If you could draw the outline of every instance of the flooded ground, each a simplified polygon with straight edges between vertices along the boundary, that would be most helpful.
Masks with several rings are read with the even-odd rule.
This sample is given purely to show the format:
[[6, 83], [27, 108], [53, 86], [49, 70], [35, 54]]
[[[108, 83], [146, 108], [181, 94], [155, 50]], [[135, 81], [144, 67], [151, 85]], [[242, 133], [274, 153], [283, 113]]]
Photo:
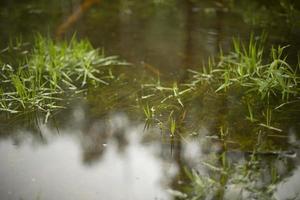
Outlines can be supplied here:
[[[42, 117], [37, 114], [8, 117], [5, 113], [0, 113], [0, 199], [47, 199], [76, 199], [135, 200], [146, 199], [161, 200], [184, 199], [300, 199], [299, 130], [299, 102], [287, 106], [283, 111], [279, 108], [272, 115], [272, 121], [265, 112], [256, 117], [263, 123], [254, 124], [249, 122], [249, 108], [243, 104], [245, 100], [238, 89], [224, 94], [216, 94], [207, 86], [199, 87], [190, 98], [183, 99], [183, 108], [176, 102], [165, 100], [169, 105], [158, 111], [161, 98], [144, 89], [146, 84], [152, 84], [159, 81], [165, 85], [176, 83], [184, 85], [191, 77], [187, 69], [197, 69], [208, 61], [208, 57], [218, 56], [221, 46], [224, 52], [232, 50], [232, 37], [239, 37], [247, 41], [251, 32], [259, 34], [264, 31], [268, 33], [269, 37], [266, 47], [279, 44], [292, 46], [288, 49], [290, 63], [296, 63], [300, 42], [299, 37], [300, 27], [296, 21], [298, 15], [270, 18], [288, 7], [283, 6], [278, 9], [267, 1], [250, 1], [246, 4], [230, 1], [200, 1], [150, 0], [145, 1], [125, 0], [104, 1], [86, 0], [51, 1], [35, 0], [17, 1], [0, 1], [0, 46], [5, 49], [11, 38], [22, 36], [23, 40], [32, 44], [36, 32], [59, 40], [68, 39], [76, 32], [78, 38], [87, 38], [95, 48], [103, 48], [108, 55], [117, 55], [133, 65], [119, 67], [112, 75], [118, 77], [108, 86], [92, 87], [83, 95], [70, 102], [68, 108], [58, 112], [45, 124]], [[157, 112], [159, 123], [144, 119], [149, 105], [151, 112]], [[265, 109], [267, 103], [258, 101], [253, 109], [258, 112]], [[168, 127], [173, 118], [177, 120], [176, 128]], [[250, 15], [256, 11], [257, 15]], [[278, 101], [273, 99], [274, 104]]]

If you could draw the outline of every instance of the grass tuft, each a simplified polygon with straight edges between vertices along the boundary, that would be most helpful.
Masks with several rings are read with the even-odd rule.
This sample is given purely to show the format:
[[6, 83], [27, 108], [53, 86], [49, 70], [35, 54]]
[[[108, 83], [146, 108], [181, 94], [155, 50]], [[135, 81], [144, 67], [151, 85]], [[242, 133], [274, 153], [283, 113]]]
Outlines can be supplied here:
[[106, 73], [111, 72], [111, 66], [118, 65], [129, 65], [126, 63], [122, 62], [115, 56], [106, 57], [103, 51], [93, 48], [91, 44], [86, 40], [79, 41], [74, 37], [68, 42], [63, 42], [57, 43], [50, 39], [38, 35], [35, 39], [32, 51], [26, 56], [25, 61], [20, 61], [20, 65], [12, 66], [6, 63], [2, 64], [0, 88], [0, 110], [12, 113], [16, 113], [32, 111], [40, 111], [44, 112], [46, 121], [54, 110], [64, 107], [63, 97], [67, 95], [74, 94], [78, 91], [86, 88], [91, 85], [96, 86], [100, 84], [108, 85], [110, 76], [106, 76]]

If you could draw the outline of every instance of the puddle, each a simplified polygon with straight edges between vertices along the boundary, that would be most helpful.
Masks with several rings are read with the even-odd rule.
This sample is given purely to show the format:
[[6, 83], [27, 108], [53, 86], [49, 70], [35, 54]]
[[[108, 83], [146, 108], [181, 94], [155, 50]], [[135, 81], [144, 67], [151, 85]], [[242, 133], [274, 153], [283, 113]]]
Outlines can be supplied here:
[[[110, 76], [116, 77], [110, 85], [97, 88], [87, 88], [86, 96], [74, 100], [67, 109], [55, 114], [47, 124], [41, 123], [42, 119], [36, 116], [23, 116], [7, 120], [5, 114], [0, 113], [0, 199], [47, 199], [75, 199], [136, 200], [144, 199], [159, 200], [195, 199], [300, 199], [299, 172], [299, 102], [285, 107], [287, 112], [273, 111], [272, 120], [268, 119], [264, 102], [256, 102], [254, 110], [259, 112], [258, 119], [264, 121], [260, 124], [250, 123], [249, 108], [243, 104], [244, 99], [238, 89], [221, 95], [215, 93], [206, 86], [193, 90], [193, 95], [184, 106], [180, 105], [181, 99], [174, 102], [163, 96], [173, 111], [167, 114], [154, 108], [162, 102], [158, 95], [147, 92], [145, 84], [156, 82], [174, 86], [166, 91], [176, 92], [175, 82], [181, 85], [191, 77], [187, 69], [197, 69], [208, 61], [208, 57], [219, 55], [221, 46], [225, 53], [231, 49], [233, 36], [247, 41], [251, 32], [256, 33], [267, 32], [270, 36], [265, 48], [275, 44], [292, 44], [288, 51], [290, 57], [289, 62], [296, 63], [300, 43], [299, 36], [300, 28], [295, 21], [293, 27], [288, 20], [297, 19], [297, 14], [285, 16], [283, 20], [276, 18], [271, 18], [278, 10], [267, 2], [260, 4], [255, 1], [235, 2], [218, 1], [126, 0], [118, 1], [76, 0], [58, 1], [29, 0], [22, 2], [4, 0], [0, 4], [0, 47], [5, 50], [0, 55], [4, 57], [10, 39], [22, 35], [22, 39], [30, 44], [33, 40], [35, 32], [57, 39], [68, 39], [76, 32], [78, 38], [87, 38], [95, 48], [103, 48], [107, 55], [116, 55], [134, 65], [117, 68]], [[155, 123], [149, 119], [145, 126], [145, 111], [157, 116]], [[259, 9], [253, 19], [253, 8], [259, 4]], [[172, 120], [180, 122], [170, 128]], [[268, 126], [270, 120], [275, 127]], [[296, 11], [300, 7], [295, 3]]]

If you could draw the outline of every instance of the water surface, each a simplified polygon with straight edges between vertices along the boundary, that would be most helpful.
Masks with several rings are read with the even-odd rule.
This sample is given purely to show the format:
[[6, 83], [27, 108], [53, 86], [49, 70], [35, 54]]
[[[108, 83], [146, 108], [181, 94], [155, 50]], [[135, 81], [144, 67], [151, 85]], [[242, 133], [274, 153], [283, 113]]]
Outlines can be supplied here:
[[[156, 126], [145, 129], [145, 115], [138, 108], [137, 98], [141, 91], [140, 84], [155, 81], [159, 75], [162, 82], [172, 84], [175, 79], [179, 84], [187, 80], [189, 76], [186, 69], [196, 69], [208, 60], [208, 56], [216, 56], [221, 46], [225, 52], [230, 51], [232, 37], [238, 36], [247, 41], [251, 32], [259, 33], [265, 29], [269, 34], [269, 40], [266, 46], [273, 44], [291, 44], [289, 51], [293, 62], [300, 46], [299, 36], [300, 27], [290, 28], [286, 22], [278, 26], [254, 24], [247, 21], [246, 8], [243, 4], [238, 4], [232, 9], [224, 1], [151, 1], [115, 0], [96, 3], [87, 9], [70, 25], [61, 32], [61, 26], [75, 13], [82, 2], [77, 0], [60, 1], [28, 0], [24, 1], [10, 0], [0, 2], [0, 46], [5, 48], [10, 39], [21, 35], [24, 41], [31, 43], [36, 32], [58, 39], [69, 38], [76, 32], [78, 38], [88, 38], [96, 48], [104, 48], [107, 55], [117, 55], [135, 65], [117, 70], [120, 79], [125, 81], [96, 89], [90, 88], [86, 98], [76, 100], [69, 108], [55, 115], [48, 124], [43, 124], [43, 118], [27, 116], [9, 119], [2, 113], [0, 123], [0, 199], [107, 199], [126, 200], [155, 199], [160, 200], [187, 199], [187, 194], [192, 194], [199, 190], [187, 176], [186, 169], [195, 169], [200, 176], [214, 178], [221, 187], [216, 192], [213, 188], [203, 191], [207, 199], [237, 199], [241, 196], [245, 199], [262, 199], [263, 195], [280, 199], [299, 199], [299, 134], [300, 127], [298, 106], [291, 106], [287, 112], [274, 114], [274, 123], [282, 132], [264, 129], [263, 153], [257, 155], [257, 164], [255, 168], [240, 169], [252, 160], [251, 153], [257, 143], [257, 129], [244, 117], [248, 110], [241, 103], [242, 99], [238, 91], [225, 95], [213, 95], [205, 88], [195, 94], [195, 98], [185, 107], [186, 117], [180, 128], [181, 135], [173, 137]], [[229, 142], [226, 149], [220, 138], [220, 128], [226, 124], [231, 134], [225, 140]], [[294, 155], [275, 154], [279, 151], [286, 152], [293, 151]], [[223, 155], [231, 166], [226, 166], [222, 160]], [[218, 169], [228, 169], [228, 176]], [[269, 185], [273, 187], [272, 192], [266, 193]], [[246, 181], [241, 178], [249, 171]], [[252, 4], [248, 1], [250, 9]], [[263, 106], [259, 104], [258, 109]]]

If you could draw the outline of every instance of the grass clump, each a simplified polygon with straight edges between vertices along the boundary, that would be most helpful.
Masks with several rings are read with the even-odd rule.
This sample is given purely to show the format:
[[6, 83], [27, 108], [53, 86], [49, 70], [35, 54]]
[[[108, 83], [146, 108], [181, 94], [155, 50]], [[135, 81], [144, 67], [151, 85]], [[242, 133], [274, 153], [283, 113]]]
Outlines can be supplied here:
[[289, 100], [291, 96], [297, 96], [299, 92], [299, 77], [297, 73], [299, 66], [293, 67], [287, 63], [287, 56], [284, 56], [284, 51], [287, 46], [283, 47], [271, 48], [270, 56], [266, 59], [266, 58], [263, 46], [263, 42], [255, 40], [253, 36], [251, 36], [248, 47], [239, 40], [235, 39], [233, 41], [234, 50], [230, 54], [225, 56], [221, 52], [220, 60], [217, 65], [212, 62], [215, 66], [211, 66], [203, 72], [193, 72], [196, 80], [195, 83], [203, 81], [203, 77], [210, 77], [218, 85], [216, 92], [223, 90], [225, 91], [234, 86], [239, 86], [245, 89], [246, 93], [253, 93], [260, 96], [262, 100], [280, 96], [283, 101]]
[[233, 50], [229, 53], [225, 55], [221, 52], [217, 62], [212, 59], [208, 62], [208, 67], [203, 67], [203, 71], [191, 71], [193, 74], [193, 78], [190, 84], [192, 87], [200, 89], [203, 85], [207, 84], [217, 93], [232, 95], [238, 98], [244, 105], [248, 113], [247, 119], [253, 122], [257, 122], [262, 127], [274, 131], [282, 132], [282, 128], [277, 128], [274, 119], [277, 117], [272, 117], [272, 113], [275, 114], [280, 112], [279, 108], [289, 104], [299, 102], [299, 83], [300, 77], [298, 73], [299, 69], [299, 61], [295, 66], [291, 66], [288, 62], [287, 56], [285, 50], [288, 46], [271, 47], [269, 52], [266, 51], [265, 44], [266, 36], [256, 37], [251, 35], [248, 46], [239, 39], [233, 39]]
[[43, 111], [46, 115], [46, 121], [51, 112], [59, 108], [63, 108], [63, 97], [71, 94], [75, 94], [86, 88], [90, 85], [96, 86], [100, 84], [104, 84], [108, 85], [109, 78], [112, 77], [108, 75], [112, 65], [123, 65], [127, 63], [119, 62], [116, 56], [106, 57], [103, 52], [93, 48], [89, 42], [85, 40], [77, 41], [74, 36], [70, 42], [63, 42], [57, 43], [50, 39], [41, 36], [37, 36], [32, 50], [25, 59], [16, 66], [12, 66], [6, 63], [2, 63], [0, 75], [1, 76], [0, 89], [0, 110], [10, 113], [19, 113], [35, 111]]

